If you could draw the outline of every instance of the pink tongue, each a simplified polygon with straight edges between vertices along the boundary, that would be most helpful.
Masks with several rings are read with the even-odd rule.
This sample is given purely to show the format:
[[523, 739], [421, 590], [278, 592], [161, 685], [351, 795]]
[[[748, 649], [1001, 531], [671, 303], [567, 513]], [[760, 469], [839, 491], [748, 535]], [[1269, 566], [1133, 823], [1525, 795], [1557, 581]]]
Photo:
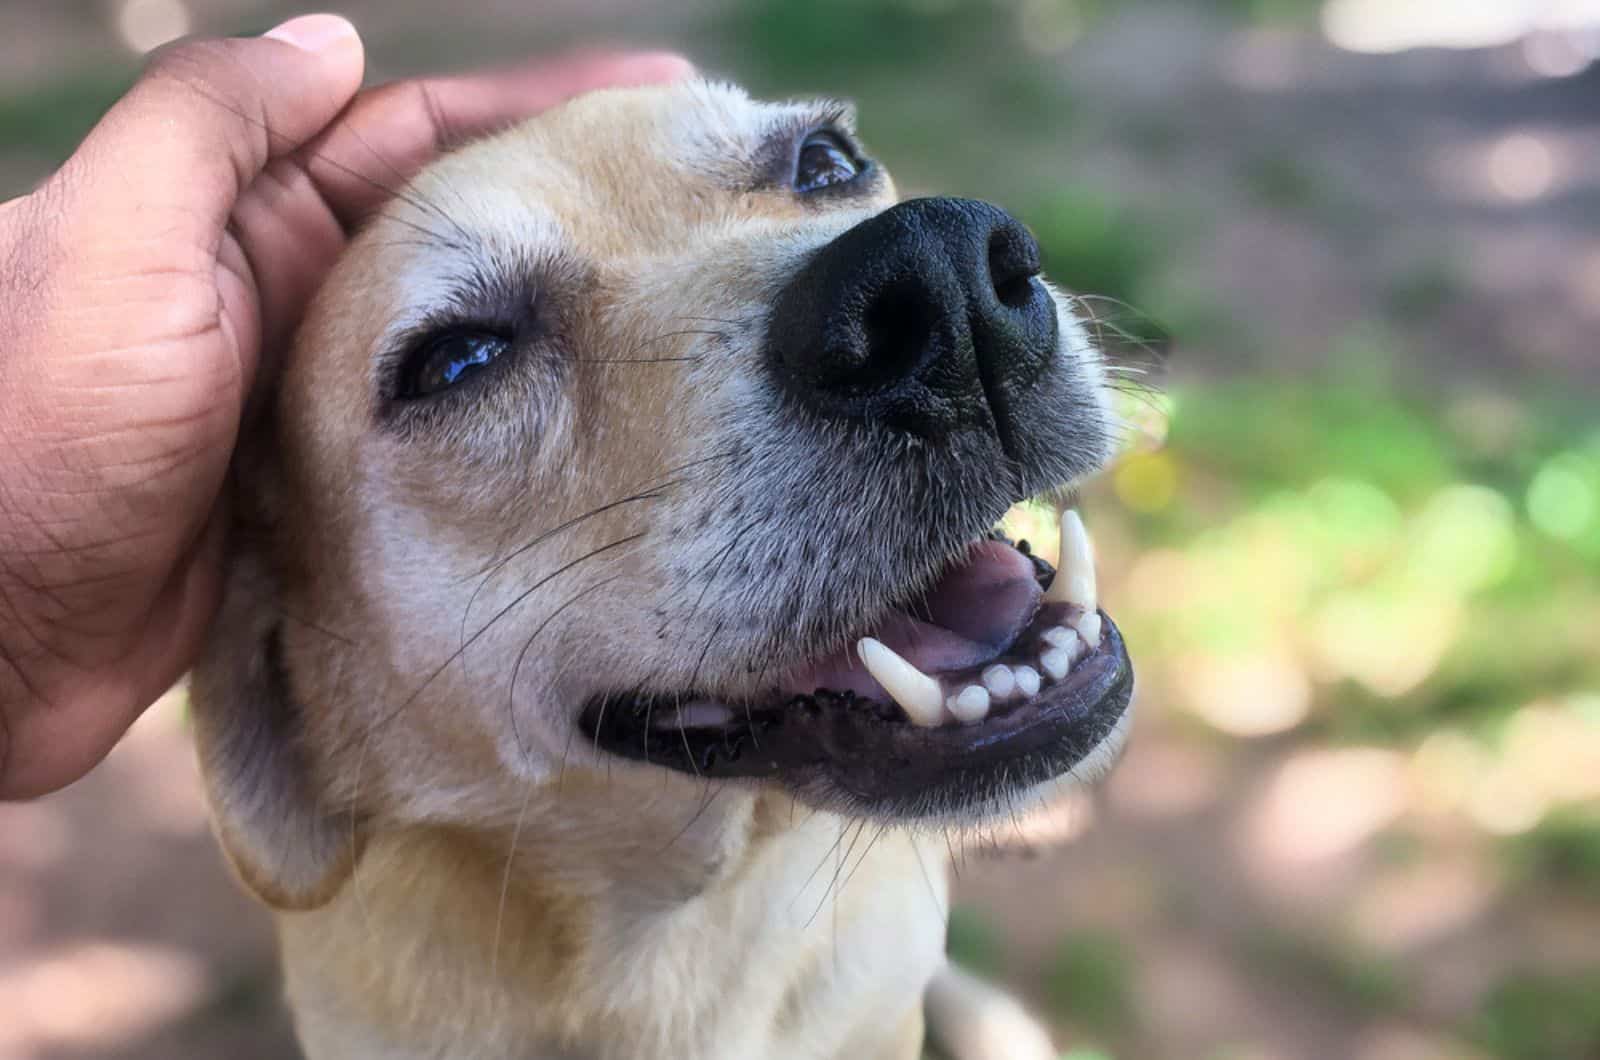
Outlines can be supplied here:
[[[915, 609], [918, 617], [896, 612], [871, 634], [926, 673], [946, 672], [978, 666], [1004, 652], [1037, 611], [1042, 593], [1029, 558], [1001, 541], [984, 541], [973, 546], [965, 562], [947, 572]], [[781, 689], [805, 695], [821, 687], [881, 699], [888, 699], [879, 685], [865, 672], [853, 646], [794, 671], [780, 680]]]

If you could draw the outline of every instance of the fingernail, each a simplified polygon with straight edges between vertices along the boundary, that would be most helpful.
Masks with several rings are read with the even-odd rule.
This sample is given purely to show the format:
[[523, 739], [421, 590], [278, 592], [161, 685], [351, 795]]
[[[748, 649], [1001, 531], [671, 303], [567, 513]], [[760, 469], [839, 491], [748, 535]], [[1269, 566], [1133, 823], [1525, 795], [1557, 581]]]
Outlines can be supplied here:
[[353, 24], [341, 16], [330, 14], [314, 14], [294, 18], [266, 32], [264, 37], [282, 41], [307, 52], [321, 52], [359, 36]]

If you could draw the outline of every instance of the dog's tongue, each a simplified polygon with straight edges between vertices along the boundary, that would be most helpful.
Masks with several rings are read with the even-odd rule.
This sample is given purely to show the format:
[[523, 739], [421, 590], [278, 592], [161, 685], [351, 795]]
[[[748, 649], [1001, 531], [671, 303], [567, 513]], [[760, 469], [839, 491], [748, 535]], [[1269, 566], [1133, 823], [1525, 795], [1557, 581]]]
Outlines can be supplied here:
[[[870, 634], [927, 674], [975, 667], [1000, 655], [1010, 646], [1038, 609], [1042, 593], [1032, 560], [1004, 541], [989, 540], [973, 545], [966, 559], [945, 573], [913, 610], [917, 616], [896, 612]], [[779, 685], [785, 691], [804, 695], [823, 688], [886, 699], [881, 687], [866, 673], [852, 646], [786, 675]]]

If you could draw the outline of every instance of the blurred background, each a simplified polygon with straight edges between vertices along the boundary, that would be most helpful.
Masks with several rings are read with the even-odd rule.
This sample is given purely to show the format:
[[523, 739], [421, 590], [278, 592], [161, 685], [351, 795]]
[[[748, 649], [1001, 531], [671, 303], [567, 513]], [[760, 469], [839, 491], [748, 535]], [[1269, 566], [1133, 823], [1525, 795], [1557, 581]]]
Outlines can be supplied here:
[[[1124, 764], [1100, 793], [1003, 828], [961, 857], [950, 943], [956, 958], [1011, 985], [1052, 1021], [1073, 1060], [1396, 1060], [1600, 1058], [1600, 4], [1592, 0], [1038, 0], [454, 0], [349, 0], [381, 78], [500, 61], [599, 39], [669, 43], [762, 94], [828, 93], [858, 99], [865, 136], [908, 192], [960, 193], [999, 201], [1033, 226], [1053, 278], [1078, 291], [1119, 364], [1133, 430], [1128, 454], [1083, 502], [1101, 554], [1102, 595], [1124, 629], [1140, 670], [1140, 726]], [[33, 805], [0, 807], [0, 1058], [291, 1057], [265, 918], [233, 890], [207, 835], [186, 744], [181, 692], [168, 697], [88, 781]], [[0, 199], [29, 190], [136, 74], [142, 52], [179, 34], [259, 32], [299, 6], [246, 0], [0, 0]], [[1014, 531], [1051, 542], [1046, 513], [1017, 511]]]

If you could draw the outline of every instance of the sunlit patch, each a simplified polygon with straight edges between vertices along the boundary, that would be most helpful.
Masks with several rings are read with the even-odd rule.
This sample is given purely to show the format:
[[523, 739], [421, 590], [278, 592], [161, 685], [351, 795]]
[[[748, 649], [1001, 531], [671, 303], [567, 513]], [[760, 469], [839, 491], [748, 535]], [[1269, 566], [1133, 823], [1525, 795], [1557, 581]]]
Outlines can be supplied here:
[[1600, 798], [1600, 697], [1592, 697], [1597, 709], [1589, 708], [1590, 697], [1580, 694], [1561, 699], [1528, 703], [1511, 712], [1495, 740], [1476, 739], [1459, 729], [1441, 728], [1426, 737], [1413, 754], [1410, 767], [1418, 809], [1426, 813], [1462, 815], [1483, 831], [1497, 835], [1515, 835], [1536, 827], [1551, 810]]
[[6, 998], [7, 1018], [0, 1021], [0, 1055], [24, 1056], [69, 1049], [102, 1048], [137, 1037], [180, 1017], [203, 998], [209, 978], [199, 959], [183, 951], [158, 946], [88, 942], [65, 948], [0, 973], [0, 997]]
[[1224, 655], [1195, 655], [1179, 660], [1174, 670], [1183, 676], [1177, 690], [1185, 706], [1217, 729], [1236, 736], [1259, 737], [1284, 732], [1297, 726], [1307, 718], [1311, 704], [1311, 684], [1305, 671], [1292, 654], [1279, 648], [1259, 652]]
[[1410, 766], [1416, 807], [1425, 813], [1440, 815], [1454, 812], [1462, 806], [1487, 766], [1488, 757], [1485, 748], [1459, 729], [1451, 727], [1440, 727], [1427, 735], [1412, 753]]
[[1444, 938], [1462, 929], [1484, 912], [1499, 894], [1499, 880], [1478, 858], [1467, 856], [1452, 857], [1441, 853], [1428, 861], [1396, 867], [1382, 874], [1358, 895], [1350, 919], [1356, 935], [1365, 945], [1386, 953], [1406, 953]]
[[1411, 527], [1405, 577], [1418, 586], [1462, 595], [1493, 586], [1504, 579], [1515, 560], [1517, 546], [1512, 505], [1497, 491], [1480, 486], [1458, 482], [1436, 492]]
[[1550, 808], [1550, 801], [1546, 793], [1527, 783], [1527, 778], [1507, 762], [1496, 762], [1477, 779], [1466, 800], [1465, 808], [1469, 816], [1488, 833], [1505, 836], [1519, 834], [1530, 830], [1538, 824]]
[[1537, 76], [1551, 78], [1565, 78], [1581, 73], [1600, 56], [1600, 37], [1595, 34], [1585, 34], [1544, 31], [1529, 35], [1522, 43], [1522, 58], [1529, 71]]
[[117, 14], [117, 26], [120, 37], [129, 48], [138, 53], [148, 52], [190, 32], [192, 22], [190, 13], [183, 0], [125, 0]]
[[1552, 190], [1556, 174], [1556, 159], [1548, 143], [1537, 135], [1529, 133], [1512, 133], [1494, 143], [1485, 157], [1484, 166], [1489, 185], [1501, 196], [1516, 201], [1530, 201], [1540, 198]]
[[1464, 614], [1458, 597], [1437, 593], [1422, 593], [1395, 588], [1355, 588], [1335, 594], [1314, 613], [1309, 624], [1310, 641], [1320, 677], [1328, 681], [1351, 678], [1382, 697], [1392, 698], [1413, 690], [1434, 673], [1460, 630]]
[[1346, 50], [1368, 53], [1393, 53], [1413, 48], [1436, 47], [1465, 49], [1504, 46], [1538, 30], [1577, 31], [1600, 24], [1600, 5], [1593, 0], [1567, 0], [1563, 4], [1541, 0], [1326, 0], [1321, 13], [1322, 30], [1331, 43]]
[[1406, 805], [1405, 758], [1397, 752], [1376, 748], [1298, 751], [1282, 764], [1245, 816], [1243, 839], [1253, 864], [1269, 870], [1316, 865], [1347, 855], [1401, 815]]

